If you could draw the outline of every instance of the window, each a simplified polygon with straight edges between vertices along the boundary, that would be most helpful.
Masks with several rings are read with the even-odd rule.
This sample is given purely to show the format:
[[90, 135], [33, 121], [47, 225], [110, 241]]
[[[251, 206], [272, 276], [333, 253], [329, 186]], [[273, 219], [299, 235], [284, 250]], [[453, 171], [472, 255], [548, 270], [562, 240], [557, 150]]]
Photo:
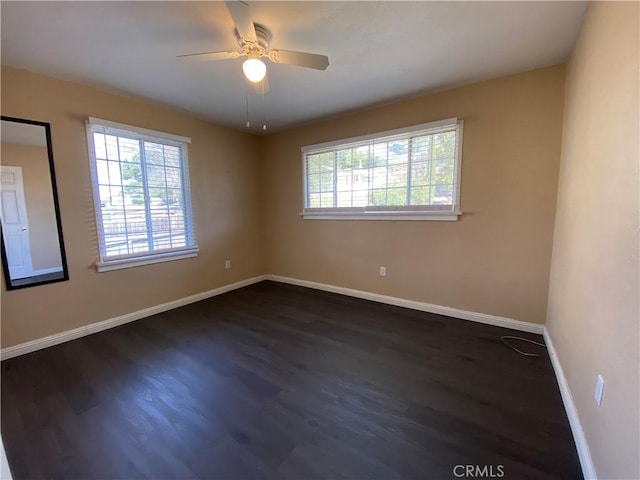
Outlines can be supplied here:
[[392, 131], [317, 145], [303, 147], [304, 219], [316, 219], [456, 220], [458, 216], [462, 133], [462, 122], [455, 118]]
[[88, 140], [100, 257], [97, 266], [98, 272], [196, 256], [198, 251], [195, 240], [191, 210], [187, 152], [187, 145], [190, 139], [93, 118], [89, 118], [87, 125]]

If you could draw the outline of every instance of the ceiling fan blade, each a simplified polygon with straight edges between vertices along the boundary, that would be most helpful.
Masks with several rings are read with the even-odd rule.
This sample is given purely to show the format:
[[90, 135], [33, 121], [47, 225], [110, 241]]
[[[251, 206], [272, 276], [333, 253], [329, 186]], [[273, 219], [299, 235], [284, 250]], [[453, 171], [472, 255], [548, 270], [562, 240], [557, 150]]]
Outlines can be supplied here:
[[249, 6], [247, 3], [237, 0], [232, 0], [224, 2], [235, 24], [237, 30], [240, 36], [245, 39], [253, 42], [257, 41], [256, 33]]
[[[268, 76], [265, 75], [265, 76], [262, 81], [255, 83], [248, 80], [246, 80], [254, 90], [255, 93], [259, 95], [269, 92], [270, 88], [269, 82], [268, 80]], [[264, 86], [264, 92], [263, 89], [263, 84]]]
[[220, 51], [216, 52], [210, 52], [191, 54], [182, 55], [178, 55], [177, 58], [189, 60], [200, 61], [210, 61], [232, 59], [237, 58], [241, 55], [237, 52], [233, 51]]
[[329, 60], [327, 56], [323, 55], [292, 51], [284, 50], [271, 50], [269, 53], [269, 59], [276, 63], [295, 65], [320, 70], [326, 70], [329, 64]]

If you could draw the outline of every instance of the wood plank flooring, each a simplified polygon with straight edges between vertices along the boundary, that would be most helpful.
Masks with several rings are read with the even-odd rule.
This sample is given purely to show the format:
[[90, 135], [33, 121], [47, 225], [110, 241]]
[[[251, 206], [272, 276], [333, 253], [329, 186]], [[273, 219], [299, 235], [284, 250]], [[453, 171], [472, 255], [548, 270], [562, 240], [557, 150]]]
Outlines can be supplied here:
[[[576, 451], [548, 355], [532, 358], [519, 355], [502, 344], [499, 337], [514, 331], [273, 282], [261, 283], [60, 345], [2, 362], [1, 432], [14, 478], [281, 479], [431, 479], [456, 478], [455, 465], [486, 465], [507, 479], [582, 478]], [[542, 341], [540, 336], [515, 333]]]

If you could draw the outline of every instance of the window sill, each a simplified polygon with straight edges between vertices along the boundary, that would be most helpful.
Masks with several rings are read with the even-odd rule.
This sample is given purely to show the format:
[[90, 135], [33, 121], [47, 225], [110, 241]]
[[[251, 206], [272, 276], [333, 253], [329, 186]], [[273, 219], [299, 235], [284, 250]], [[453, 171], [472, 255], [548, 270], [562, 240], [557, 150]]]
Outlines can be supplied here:
[[439, 213], [431, 212], [427, 213], [405, 212], [387, 212], [355, 213], [300, 213], [304, 220], [374, 220], [397, 221], [457, 221], [462, 212], [457, 211], [455, 212], [449, 212]]
[[104, 272], [121, 269], [136, 267], [146, 265], [177, 260], [196, 257], [199, 251], [198, 247], [190, 248], [191, 249], [163, 253], [159, 253], [132, 258], [104, 261], [106, 262], [96, 262], [96, 268], [97, 272]]

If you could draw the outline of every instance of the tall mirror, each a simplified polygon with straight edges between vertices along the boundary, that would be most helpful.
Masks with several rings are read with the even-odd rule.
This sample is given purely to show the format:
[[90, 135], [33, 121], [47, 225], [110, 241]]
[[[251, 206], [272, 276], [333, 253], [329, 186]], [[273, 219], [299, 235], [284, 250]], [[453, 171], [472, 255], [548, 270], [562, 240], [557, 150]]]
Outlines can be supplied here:
[[0, 130], [1, 141], [0, 150], [0, 215], [2, 251], [2, 262], [7, 289], [11, 290], [67, 280], [68, 276], [57, 195], [51, 142], [50, 125], [46, 123], [2, 116]]

